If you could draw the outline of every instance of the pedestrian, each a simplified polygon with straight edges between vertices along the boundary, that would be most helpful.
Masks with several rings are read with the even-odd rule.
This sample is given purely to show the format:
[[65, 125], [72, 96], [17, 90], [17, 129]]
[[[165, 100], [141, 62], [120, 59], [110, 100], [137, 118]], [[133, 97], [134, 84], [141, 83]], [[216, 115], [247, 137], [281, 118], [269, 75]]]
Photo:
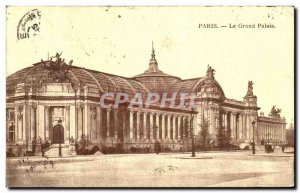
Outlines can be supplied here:
[[20, 145], [19, 144], [15, 144], [17, 145], [17, 156], [20, 157], [22, 152], [22, 149]]

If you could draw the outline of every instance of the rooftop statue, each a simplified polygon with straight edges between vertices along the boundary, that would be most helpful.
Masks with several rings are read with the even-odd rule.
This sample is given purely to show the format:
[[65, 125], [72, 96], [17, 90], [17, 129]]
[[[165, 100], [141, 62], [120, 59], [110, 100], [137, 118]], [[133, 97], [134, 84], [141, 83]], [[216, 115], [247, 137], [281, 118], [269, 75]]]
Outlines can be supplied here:
[[272, 109], [271, 110], [270, 116], [280, 118], [281, 109], [277, 108], [276, 110], [276, 105], [273, 105]]
[[[44, 65], [45, 68], [49, 71], [48, 75], [50, 78], [51, 76], [53, 80], [57, 82], [61, 82], [65, 80], [66, 79], [73, 62], [73, 60], [70, 61], [67, 65], [64, 58], [63, 60], [60, 56], [63, 54], [61, 53], [56, 53], [56, 55], [51, 57], [49, 61], [45, 61], [41, 60], [41, 61]], [[53, 58], [55, 58], [55, 61], [53, 61]]]
[[209, 65], [208, 66], [207, 73], [206, 74], [207, 78], [212, 79], [214, 79], [215, 70]]
[[248, 88], [246, 96], [254, 96], [253, 91], [253, 84], [255, 84], [251, 81], [248, 81]]

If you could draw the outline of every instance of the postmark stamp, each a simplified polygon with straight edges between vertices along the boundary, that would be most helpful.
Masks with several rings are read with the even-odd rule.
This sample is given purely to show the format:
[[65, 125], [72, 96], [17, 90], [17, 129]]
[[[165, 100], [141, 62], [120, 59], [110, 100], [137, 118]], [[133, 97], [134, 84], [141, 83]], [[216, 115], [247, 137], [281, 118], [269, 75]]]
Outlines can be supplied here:
[[41, 11], [37, 9], [33, 9], [33, 10], [28, 11], [20, 20], [17, 27], [17, 36], [18, 40], [31, 38], [32, 37], [39, 35], [40, 31], [40, 27], [41, 23], [40, 24], [41, 16]]

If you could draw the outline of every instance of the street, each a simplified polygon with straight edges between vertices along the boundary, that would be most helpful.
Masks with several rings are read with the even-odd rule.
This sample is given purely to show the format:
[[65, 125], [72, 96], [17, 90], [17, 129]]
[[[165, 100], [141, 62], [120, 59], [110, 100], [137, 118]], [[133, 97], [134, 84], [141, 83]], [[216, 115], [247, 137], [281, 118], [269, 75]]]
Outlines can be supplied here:
[[196, 158], [190, 158], [191, 152], [183, 153], [139, 154], [124, 154], [106, 155], [80, 156], [68, 158], [51, 158], [47, 159], [42, 157], [18, 158], [7, 159], [7, 183], [9, 187], [284, 187], [289, 187], [294, 185], [294, 154], [290, 153], [283, 153], [279, 151], [272, 154], [267, 154], [263, 152], [259, 152], [255, 155], [251, 155], [251, 150], [246, 151], [218, 152], [196, 152]]

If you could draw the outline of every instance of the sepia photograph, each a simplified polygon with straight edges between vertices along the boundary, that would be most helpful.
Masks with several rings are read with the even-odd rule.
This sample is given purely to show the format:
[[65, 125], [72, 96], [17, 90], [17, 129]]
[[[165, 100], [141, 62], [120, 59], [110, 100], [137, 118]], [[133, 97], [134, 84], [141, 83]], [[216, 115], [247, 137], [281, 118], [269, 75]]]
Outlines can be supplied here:
[[221, 188], [295, 188], [294, 120], [295, 116], [295, 58], [295, 8], [291, 6], [35, 6], [6, 6], [6, 14], [6, 184], [7, 188]]

